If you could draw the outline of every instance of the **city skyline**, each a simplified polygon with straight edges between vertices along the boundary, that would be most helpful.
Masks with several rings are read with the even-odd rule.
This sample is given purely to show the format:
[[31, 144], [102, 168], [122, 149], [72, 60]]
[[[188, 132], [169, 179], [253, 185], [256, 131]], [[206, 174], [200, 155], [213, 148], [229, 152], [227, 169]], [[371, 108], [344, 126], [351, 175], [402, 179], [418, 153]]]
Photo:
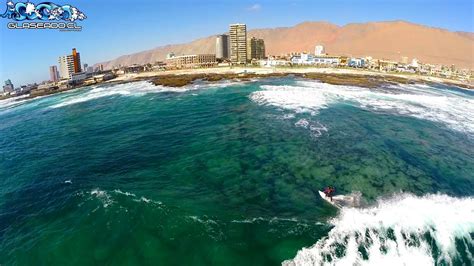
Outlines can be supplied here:
[[[157, 6], [166, 6], [166, 9], [153, 10], [142, 3], [135, 4], [134, 8], [139, 9], [142, 15], [140, 20], [132, 14], [123, 14], [129, 3], [121, 0], [110, 5], [109, 14], [120, 13], [120, 20], [114, 20], [113, 15], [105, 16], [103, 10], [92, 3], [74, 3], [89, 17], [79, 23], [84, 29], [80, 32], [62, 32], [51, 30], [8, 30], [5, 25], [0, 25], [2, 40], [15, 40], [15, 42], [2, 42], [1, 53], [0, 80], [10, 79], [16, 84], [23, 84], [47, 80], [49, 76], [48, 67], [55, 64], [58, 56], [67, 53], [74, 46], [83, 53], [82, 61], [91, 65], [118, 57], [168, 44], [187, 42], [199, 38], [227, 32], [229, 23], [246, 23], [252, 29], [291, 26], [304, 21], [327, 21], [340, 25], [359, 22], [397, 20], [404, 20], [433, 27], [438, 27], [454, 31], [465, 31], [472, 32], [472, 10], [470, 1], [434, 1], [427, 5], [428, 1], [405, 1], [399, 2], [363, 1], [350, 8], [351, 12], [345, 11], [344, 7], [351, 4], [347, 1], [338, 1], [315, 3], [308, 1], [300, 1], [271, 3], [270, 1], [244, 1], [237, 3], [208, 2], [195, 8], [204, 11], [214, 10], [212, 20], [204, 21], [197, 15], [191, 16], [182, 22], [170, 19], [186, 10], [188, 5], [161, 2]], [[280, 16], [284, 12], [296, 12], [299, 16]], [[48, 40], [36, 43], [30, 40]], [[422, 7], [424, 12], [416, 12]], [[2, 23], [6, 24], [7, 20], [3, 18]], [[16, 53], [10, 52], [17, 50], [22, 52]], [[108, 42], [116, 45], [107, 46]]]

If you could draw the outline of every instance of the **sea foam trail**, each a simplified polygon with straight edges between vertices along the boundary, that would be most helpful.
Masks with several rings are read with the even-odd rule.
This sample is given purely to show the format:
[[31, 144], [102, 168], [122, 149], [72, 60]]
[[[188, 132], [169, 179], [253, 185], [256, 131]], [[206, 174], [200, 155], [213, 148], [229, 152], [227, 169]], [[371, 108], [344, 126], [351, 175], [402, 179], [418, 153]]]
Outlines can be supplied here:
[[313, 247], [301, 249], [293, 260], [283, 261], [283, 265], [433, 265], [438, 264], [451, 265], [455, 262], [468, 262], [473, 260], [474, 241], [471, 236], [474, 232], [474, 198], [456, 198], [438, 194], [419, 197], [408, 194], [400, 194], [390, 199], [380, 200], [376, 206], [363, 209], [348, 208], [341, 211], [338, 217], [329, 222], [335, 227], [329, 232], [328, 236], [318, 241]]
[[59, 103], [51, 106], [51, 108], [60, 108], [66, 106], [89, 101], [104, 97], [116, 95], [125, 96], [140, 96], [144, 95], [148, 93], [155, 93], [169, 91], [185, 91], [186, 89], [167, 88], [162, 86], [155, 86], [151, 83], [144, 81], [136, 82], [121, 84], [110, 86], [93, 87], [92, 89], [82, 92], [78, 94], [65, 97], [61, 99]]
[[221, 88], [223, 87], [241, 85], [243, 82], [234, 82], [226, 81], [215, 83], [211, 83], [191, 84], [187, 86], [177, 88], [173, 87], [160, 86], [154, 85], [147, 81], [141, 81], [137, 82], [133, 82], [109, 86], [92, 87], [92, 89], [73, 95], [62, 98], [59, 103], [52, 105], [51, 108], [59, 108], [75, 104], [110, 96], [142, 96], [151, 93], [155, 93], [172, 92], [179, 93], [203, 89]]
[[60, 108], [66, 106], [89, 101], [105, 97], [117, 95], [118, 96], [142, 96], [151, 93], [174, 92], [178, 93], [206, 88], [216, 88], [229, 86], [234, 84], [229, 82], [225, 82], [213, 84], [195, 84], [177, 88], [161, 86], [156, 86], [147, 81], [141, 81], [139, 82], [134, 82], [109, 86], [99, 87], [95, 87], [82, 93], [65, 97], [61, 99], [59, 103], [52, 105], [51, 108]]
[[0, 100], [0, 108], [5, 108], [14, 106], [19, 105], [26, 101], [27, 101], [27, 97], [30, 95], [24, 95], [16, 97]]
[[313, 114], [334, 104], [343, 102], [375, 112], [388, 112], [441, 123], [450, 128], [474, 137], [474, 100], [473, 96], [453, 91], [436, 89], [426, 85], [400, 85], [389, 88], [370, 89], [359, 87], [334, 85], [311, 81], [298, 81], [295, 86], [282, 85], [278, 86], [268, 85], [261, 86], [261, 90], [251, 94], [250, 98], [257, 103], [292, 110], [296, 112], [309, 112]]
[[[4, 114], [9, 112], [22, 106], [29, 104], [29, 106], [34, 106], [31, 104], [34, 100], [29, 98], [28, 99], [29, 95], [23, 95], [17, 97], [9, 98], [2, 100], [0, 100], [0, 114]], [[44, 98], [46, 96], [40, 96], [42, 97], [37, 97], [36, 101], [37, 100]], [[35, 102], [38, 103], [39, 101]]]

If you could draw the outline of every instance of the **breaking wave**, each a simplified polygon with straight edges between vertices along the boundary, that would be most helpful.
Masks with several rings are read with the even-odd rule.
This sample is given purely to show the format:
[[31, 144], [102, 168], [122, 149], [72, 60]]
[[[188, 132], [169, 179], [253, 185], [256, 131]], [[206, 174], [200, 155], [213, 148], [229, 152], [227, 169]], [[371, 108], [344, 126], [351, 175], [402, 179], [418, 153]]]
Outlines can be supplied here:
[[145, 81], [137, 82], [121, 84], [110, 86], [98, 87], [94, 87], [90, 90], [83, 92], [79, 94], [68, 96], [64, 98], [58, 103], [50, 107], [53, 108], [60, 108], [66, 106], [89, 101], [104, 97], [112, 96], [116, 95], [123, 96], [142, 96], [149, 93], [170, 92], [182, 92], [188, 90], [185, 88], [180, 89], [174, 88], [170, 88], [161, 86], [157, 86]]
[[142, 96], [151, 93], [158, 93], [169, 92], [180, 93], [208, 88], [210, 89], [231, 86], [241, 85], [241, 82], [222, 81], [224, 82], [212, 83], [192, 84], [182, 87], [170, 87], [153, 85], [153, 84], [147, 81], [141, 81], [137, 82], [133, 82], [109, 86], [91, 87], [93, 88], [75, 95], [70, 95], [61, 99], [59, 103], [52, 105], [51, 108], [59, 108], [75, 104], [110, 96]]
[[420, 197], [409, 194], [401, 194], [389, 199], [379, 200], [377, 206], [363, 209], [347, 208], [342, 210], [338, 217], [329, 222], [334, 226], [327, 237], [323, 238], [311, 247], [301, 249], [293, 260], [283, 261], [283, 265], [388, 265], [387, 261], [392, 265], [431, 265], [440, 264], [445, 265], [462, 264], [473, 260], [474, 241], [472, 237], [474, 233], [474, 198], [455, 198], [445, 195], [428, 195]]
[[297, 112], [308, 112], [315, 115], [322, 109], [330, 107], [331, 105], [344, 102], [368, 110], [376, 112], [388, 112], [441, 123], [454, 130], [465, 133], [470, 136], [474, 136], [474, 116], [470, 115], [474, 112], [474, 97], [464, 93], [448, 90], [436, 89], [426, 85], [399, 85], [386, 88], [371, 89], [359, 87], [334, 85], [312, 81], [297, 81], [295, 85], [262, 85], [261, 90], [253, 93], [249, 96], [254, 102], [264, 105], [269, 105]]
[[4, 108], [13, 107], [19, 105], [20, 105], [25, 102], [28, 101], [28, 96], [30, 95], [23, 95], [21, 96], [0, 100], [0, 108]]

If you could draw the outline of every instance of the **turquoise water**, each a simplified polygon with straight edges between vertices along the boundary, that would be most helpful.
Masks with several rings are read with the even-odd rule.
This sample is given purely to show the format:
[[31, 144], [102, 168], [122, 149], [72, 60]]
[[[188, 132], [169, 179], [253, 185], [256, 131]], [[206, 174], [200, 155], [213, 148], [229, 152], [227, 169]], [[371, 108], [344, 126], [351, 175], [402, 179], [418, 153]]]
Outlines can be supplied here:
[[[465, 215], [446, 223], [463, 230], [451, 230], [457, 253], [443, 252], [443, 243], [433, 244], [423, 254], [440, 264], [460, 264], [468, 262], [473, 254], [474, 214], [474, 153], [474, 93], [444, 86], [396, 86], [372, 90], [331, 85], [289, 78], [269, 79], [243, 83], [202, 84], [180, 89], [156, 87], [146, 82], [88, 88], [19, 103], [2, 102], [0, 108], [0, 265], [73, 265], [96, 264], [141, 265], [274, 265], [296, 257], [298, 251], [331, 238], [338, 230], [344, 218], [337, 210], [320, 199], [316, 191], [329, 184], [334, 185], [341, 195], [361, 190], [367, 209], [396, 194], [400, 201], [410, 199], [443, 211], [439, 217]], [[333, 252], [323, 260], [333, 262], [351, 252]], [[459, 205], [464, 214], [452, 213], [447, 202]], [[430, 224], [430, 217], [422, 220], [435, 229], [438, 224]], [[307, 264], [307, 259], [293, 262]], [[424, 236], [419, 236], [418, 242], [423, 242]], [[440, 200], [435, 193], [444, 194]]]

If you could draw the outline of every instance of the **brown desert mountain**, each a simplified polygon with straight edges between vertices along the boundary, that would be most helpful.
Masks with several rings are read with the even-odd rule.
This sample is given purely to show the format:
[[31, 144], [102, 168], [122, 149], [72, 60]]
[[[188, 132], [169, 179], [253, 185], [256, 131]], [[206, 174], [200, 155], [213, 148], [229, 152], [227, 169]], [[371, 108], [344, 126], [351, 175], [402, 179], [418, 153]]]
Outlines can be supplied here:
[[[323, 44], [328, 54], [355, 56], [371, 56], [375, 58], [400, 61], [402, 56], [407, 56], [410, 60], [415, 57], [424, 63], [450, 65], [455, 63], [456, 67], [474, 69], [474, 32], [452, 32], [444, 29], [429, 27], [402, 21], [357, 23], [340, 26], [326, 22], [305, 22], [292, 27], [250, 30], [247, 35], [263, 38], [265, 42], [267, 55], [279, 55], [294, 52], [300, 52], [304, 51], [313, 53], [315, 44]], [[168, 45], [137, 53], [121, 56], [113, 60], [102, 63], [107, 70], [113, 66], [151, 63], [164, 60], [167, 53], [173, 52], [177, 54], [215, 53], [215, 35], [183, 44]]]

